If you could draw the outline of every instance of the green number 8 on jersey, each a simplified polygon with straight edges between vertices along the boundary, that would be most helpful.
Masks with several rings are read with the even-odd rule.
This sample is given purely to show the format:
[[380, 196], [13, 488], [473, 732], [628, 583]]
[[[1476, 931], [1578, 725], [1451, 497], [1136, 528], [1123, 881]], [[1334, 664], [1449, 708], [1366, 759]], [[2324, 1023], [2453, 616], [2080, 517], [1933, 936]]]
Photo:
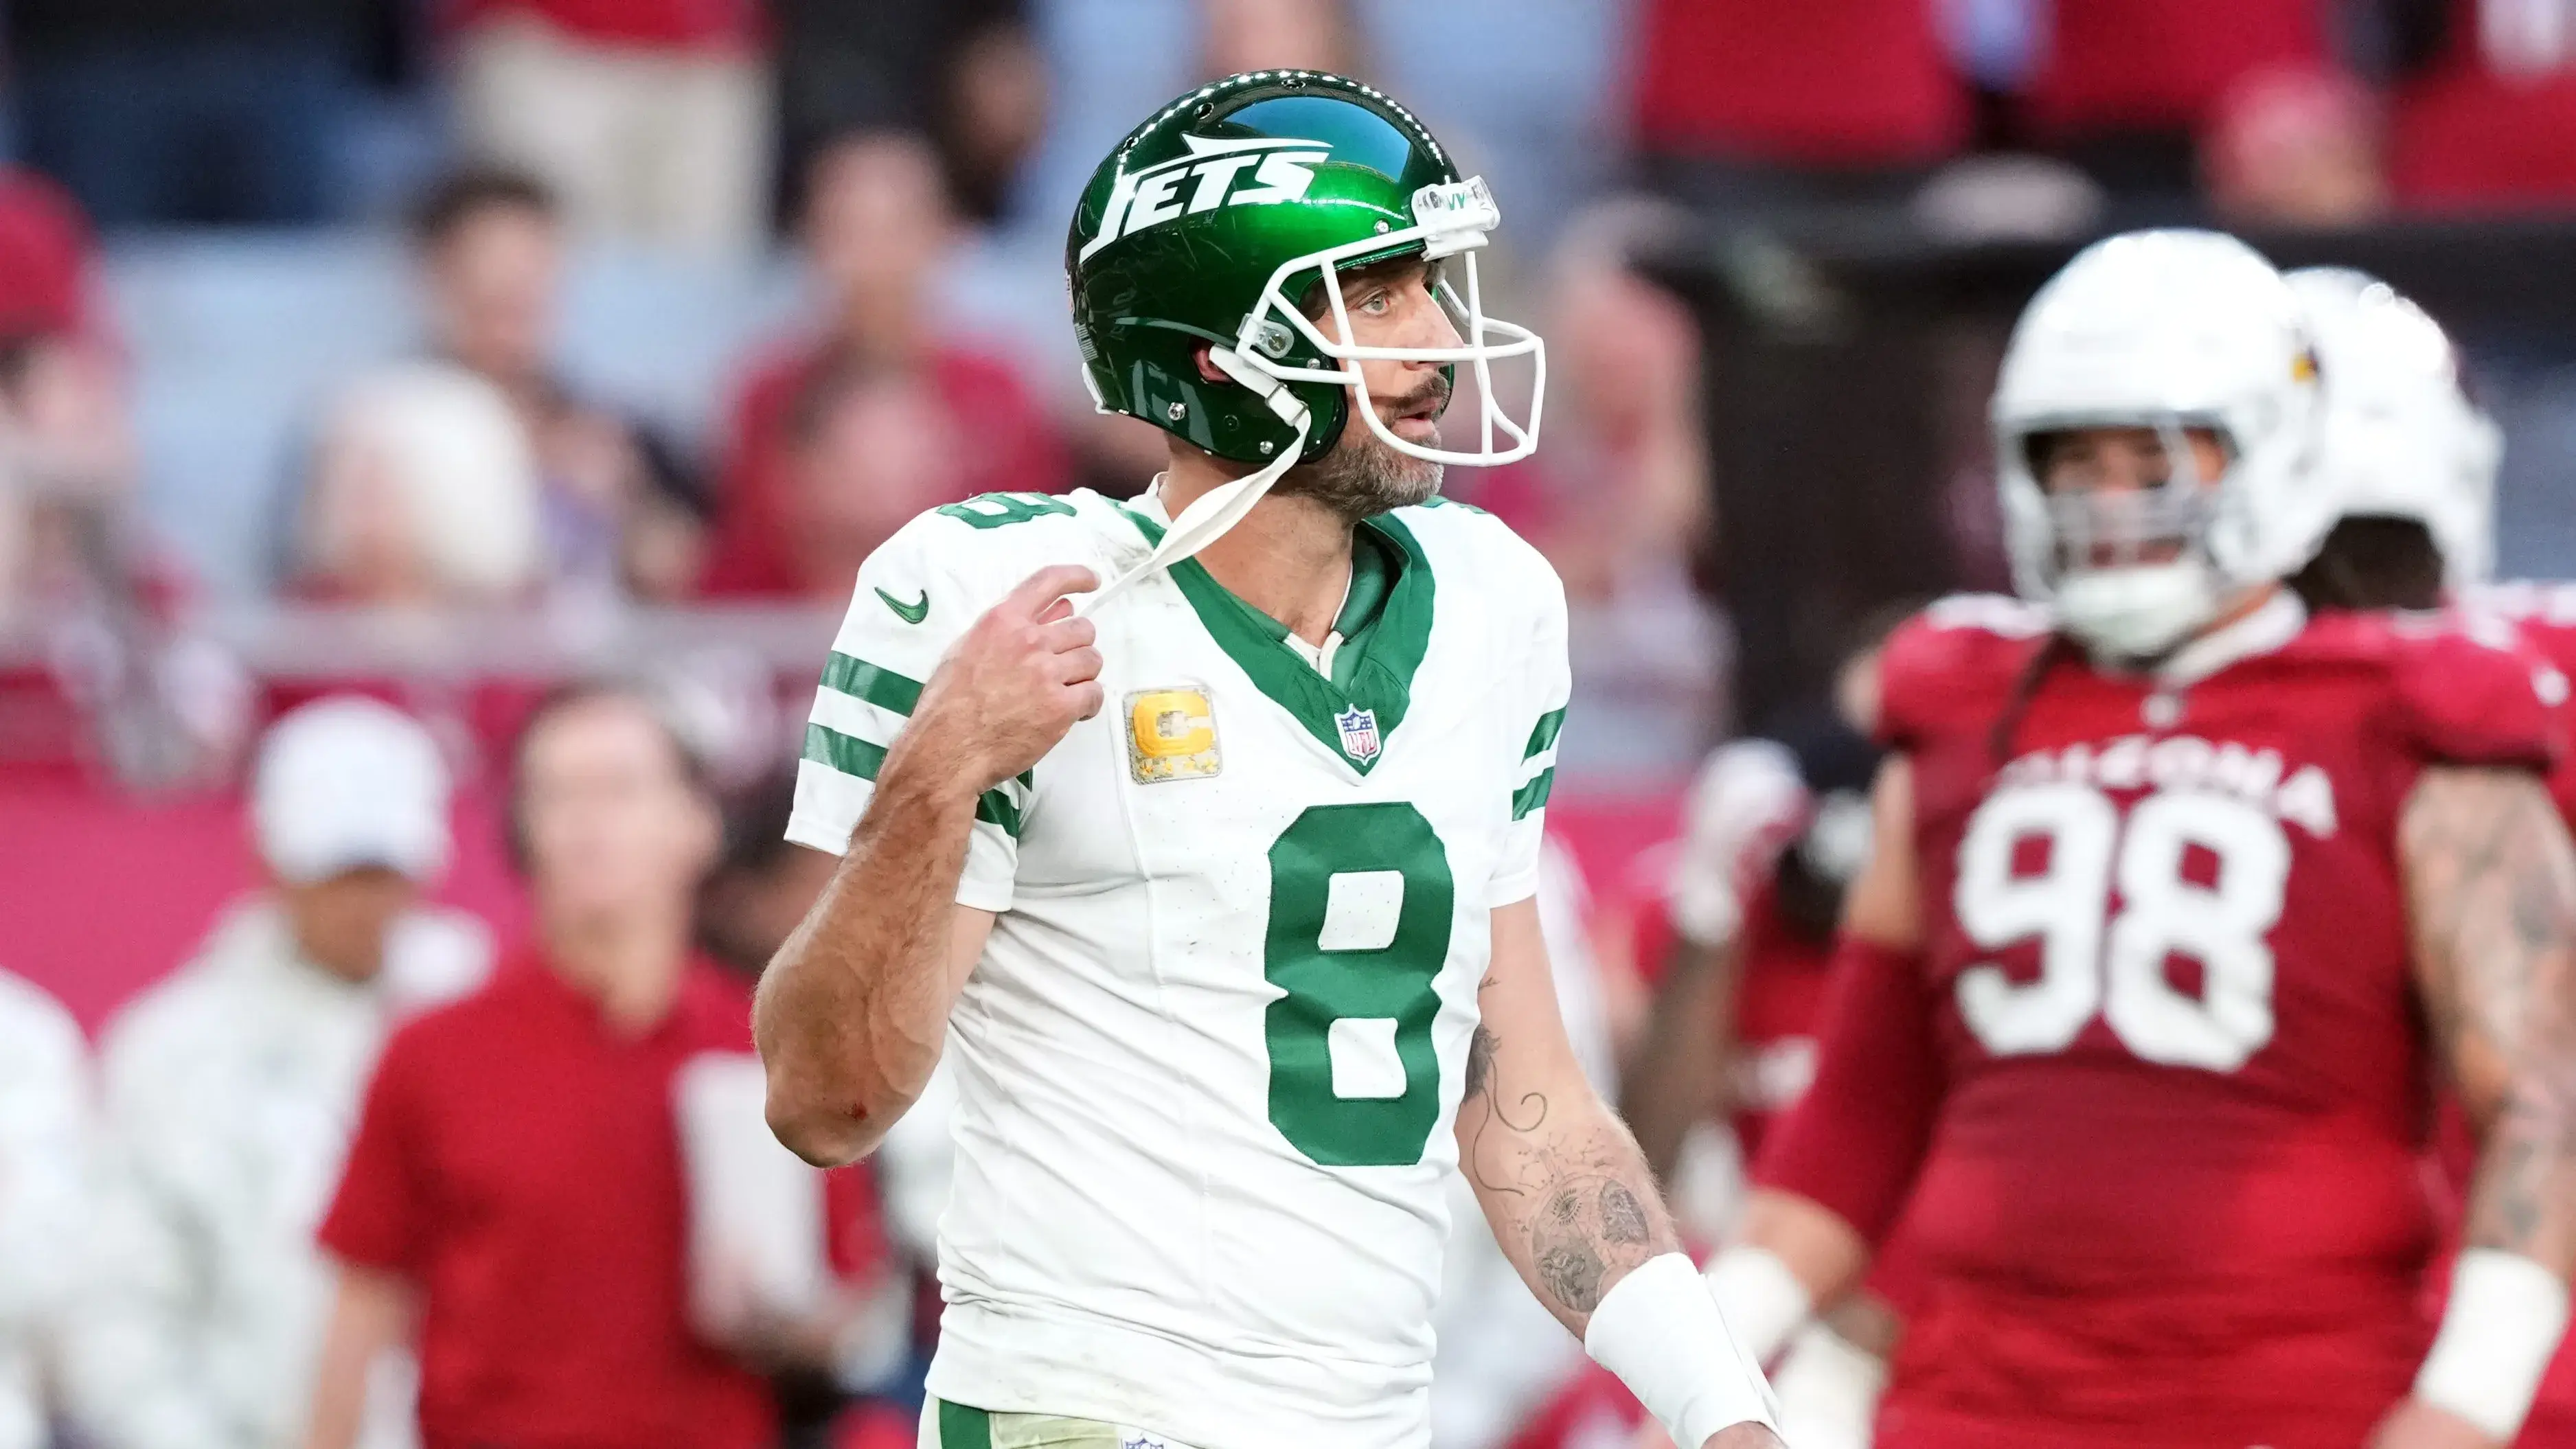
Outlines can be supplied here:
[[1266, 1009], [1270, 1120], [1309, 1159], [1326, 1166], [1398, 1166], [1420, 1162], [1439, 1117], [1439, 1066], [1431, 1033], [1440, 1003], [1433, 984], [1451, 945], [1454, 886], [1444, 847], [1426, 818], [1410, 803], [1311, 806], [1278, 837], [1268, 854], [1273, 885], [1265, 951], [1266, 979], [1287, 993]]

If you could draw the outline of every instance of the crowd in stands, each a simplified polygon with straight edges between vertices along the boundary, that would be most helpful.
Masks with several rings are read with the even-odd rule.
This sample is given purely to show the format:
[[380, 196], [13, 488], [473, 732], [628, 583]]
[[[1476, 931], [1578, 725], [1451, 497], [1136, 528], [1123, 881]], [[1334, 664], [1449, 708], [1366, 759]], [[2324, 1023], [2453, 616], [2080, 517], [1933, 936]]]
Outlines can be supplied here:
[[[1472, 0], [1239, 0], [4, 0], [0, 165], [0, 836], [176, 829], [173, 801], [220, 801], [251, 852], [165, 851], [173, 879], [100, 878], [84, 897], [1, 903], [0, 1070], [0, 1449], [344, 1449], [439, 1441], [640, 1444], [619, 1414], [697, 1425], [690, 1444], [907, 1444], [927, 1219], [920, 1182], [736, 1164], [758, 1193], [716, 1205], [688, 1123], [738, 1113], [743, 992], [820, 887], [829, 862], [779, 840], [795, 729], [858, 562], [917, 512], [984, 492], [1138, 491], [1163, 455], [1154, 429], [1091, 409], [1063, 318], [1062, 238], [1075, 191], [1130, 124], [1197, 78], [1281, 65], [1351, 72], [1408, 99], [1502, 201], [1488, 308], [1535, 318], [1553, 353], [1545, 448], [1528, 463], [1448, 480], [1550, 554], [1572, 600], [1578, 720], [1560, 756], [1571, 823], [1590, 785], [1617, 804], [1587, 865], [1612, 886], [1728, 718], [1728, 628], [1703, 401], [1713, 360], [1687, 304], [1649, 279], [1654, 260], [1761, 230], [1977, 240], [2210, 215], [2259, 231], [2576, 207], [2576, 0]], [[1581, 988], [1603, 1070], [1639, 1028], [1630, 951], [1614, 921]], [[128, 930], [121, 897], [184, 885], [236, 898], [184, 948]], [[1488, 1449], [1572, 1410], [1529, 1396], [1456, 1402], [1441, 1449]], [[1578, 1372], [1544, 1320], [1455, 1382]], [[553, 691], [605, 663], [643, 684]], [[222, 298], [278, 299], [247, 324]]]

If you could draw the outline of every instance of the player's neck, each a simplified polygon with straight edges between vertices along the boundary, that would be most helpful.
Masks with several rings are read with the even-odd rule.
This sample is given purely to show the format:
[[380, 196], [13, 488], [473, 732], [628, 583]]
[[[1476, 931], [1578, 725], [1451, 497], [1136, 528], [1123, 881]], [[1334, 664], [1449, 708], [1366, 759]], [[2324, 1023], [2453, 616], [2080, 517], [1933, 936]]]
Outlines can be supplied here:
[[[1195, 556], [1217, 583], [1309, 643], [1320, 645], [1332, 630], [1348, 591], [1352, 563], [1353, 525], [1339, 513], [1310, 498], [1272, 493], [1263, 497], [1240, 521]], [[1247, 471], [1192, 449], [1176, 449], [1158, 488], [1167, 516], [1174, 517], [1207, 492]]]

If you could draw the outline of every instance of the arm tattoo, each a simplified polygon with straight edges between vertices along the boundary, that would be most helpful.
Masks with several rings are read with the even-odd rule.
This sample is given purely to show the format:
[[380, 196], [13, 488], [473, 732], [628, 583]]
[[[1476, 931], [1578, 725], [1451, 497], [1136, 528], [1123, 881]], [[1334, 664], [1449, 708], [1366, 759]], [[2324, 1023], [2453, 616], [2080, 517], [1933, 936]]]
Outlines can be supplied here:
[[2442, 767], [2427, 772], [2407, 804], [2400, 830], [2411, 926], [2430, 1022], [2463, 1101], [2484, 1137], [2467, 1223], [2471, 1243], [2528, 1255], [2564, 1274], [2576, 1263], [2576, 856], [2547, 793], [2527, 774]]
[[1605, 1106], [1585, 1092], [1552, 1119], [1550, 1097], [1534, 1090], [1513, 1095], [1500, 1079], [1513, 1069], [1501, 1036], [1481, 1025], [1472, 1037], [1461, 1109], [1467, 1170], [1501, 1239], [1552, 1311], [1579, 1336], [1610, 1287], [1631, 1268], [1679, 1245], [1636, 1144]]

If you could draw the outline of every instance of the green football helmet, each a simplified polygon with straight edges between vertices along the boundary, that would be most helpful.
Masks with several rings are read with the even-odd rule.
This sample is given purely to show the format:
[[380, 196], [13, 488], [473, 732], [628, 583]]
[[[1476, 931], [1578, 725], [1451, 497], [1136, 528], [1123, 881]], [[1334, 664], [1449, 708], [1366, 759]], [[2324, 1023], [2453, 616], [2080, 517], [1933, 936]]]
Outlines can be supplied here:
[[[1409, 112], [1369, 86], [1318, 71], [1273, 70], [1236, 75], [1182, 95], [1134, 130], [1098, 168], [1076, 208], [1065, 253], [1074, 324], [1088, 385], [1099, 408], [1144, 419], [1219, 457], [1261, 466], [1262, 483], [1329, 450], [1354, 412], [1391, 448], [1438, 463], [1491, 464], [1525, 458], [1536, 445], [1544, 386], [1544, 346], [1531, 330], [1483, 316], [1474, 259], [1500, 215], [1482, 178], [1461, 179], [1447, 152]], [[1439, 264], [1456, 257], [1464, 293], [1443, 275], [1434, 285], [1463, 345], [1428, 350], [1356, 345], [1339, 284], [1340, 272], [1416, 252]], [[1359, 362], [1378, 357], [1468, 366], [1474, 371], [1481, 414], [1476, 449], [1430, 447], [1400, 438], [1367, 403]], [[1492, 361], [1528, 355], [1535, 378], [1524, 422], [1507, 416], [1493, 393]], [[1197, 360], [1202, 347], [1227, 380], [1208, 381]], [[1322, 284], [1320, 318], [1300, 309]]]

